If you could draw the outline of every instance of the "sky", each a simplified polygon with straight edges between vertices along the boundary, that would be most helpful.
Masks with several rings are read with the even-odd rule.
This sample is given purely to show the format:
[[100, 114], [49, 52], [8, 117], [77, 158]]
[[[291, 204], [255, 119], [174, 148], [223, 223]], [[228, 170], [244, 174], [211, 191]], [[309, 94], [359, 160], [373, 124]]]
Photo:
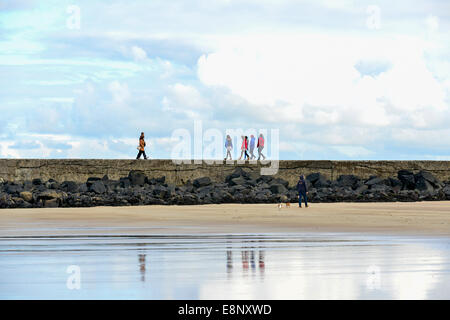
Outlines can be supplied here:
[[[224, 134], [230, 130], [241, 130], [245, 133], [266, 131], [267, 155], [282, 159], [389, 160], [423, 159], [428, 160], [450, 160], [450, 1], [428, 1], [276, 0], [109, 0], [0, 0], [0, 158], [135, 158], [140, 131], [145, 131], [148, 155], [152, 158], [171, 158], [183, 138], [177, 135], [182, 129], [194, 136], [194, 121], [201, 124], [206, 142], [208, 129]], [[224, 156], [223, 141], [219, 141], [219, 158]], [[279, 139], [277, 145], [271, 145], [271, 137]]]

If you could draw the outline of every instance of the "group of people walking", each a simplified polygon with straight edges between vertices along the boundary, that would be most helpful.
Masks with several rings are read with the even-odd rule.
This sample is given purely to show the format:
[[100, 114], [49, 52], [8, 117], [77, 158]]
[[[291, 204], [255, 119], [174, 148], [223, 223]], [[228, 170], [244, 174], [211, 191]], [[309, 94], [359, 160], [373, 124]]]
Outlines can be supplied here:
[[[254, 154], [255, 143], [255, 139], [254, 135], [250, 135], [250, 142], [247, 136], [241, 136], [242, 140], [241, 148], [241, 152], [240, 156], [238, 160], [241, 160], [243, 155], [245, 160], [252, 160], [256, 158]], [[301, 206], [303, 198], [306, 207], [308, 207], [307, 200], [307, 194], [308, 194], [306, 181], [303, 175], [301, 175], [297, 184], [297, 189], [299, 196], [299, 208]], [[139, 140], [139, 145], [137, 148], [139, 151], [136, 159], [139, 159], [143, 155], [146, 160], [147, 156], [145, 152], [145, 148], [146, 144], [144, 138], [144, 132], [141, 133]], [[261, 157], [266, 158], [262, 152], [265, 143], [263, 134], [260, 134], [257, 142], [256, 147], [258, 151], [258, 156], [257, 160], [260, 160]], [[233, 148], [233, 144], [230, 135], [227, 135], [225, 146], [227, 153], [227, 157], [223, 160], [228, 160], [228, 156], [231, 161], [232, 160], [231, 151]], [[247, 150], [250, 150], [250, 154], [248, 154]]]
[[[265, 161], [266, 157], [262, 152], [263, 151], [265, 142], [263, 134], [260, 134], [256, 144], [256, 139], [254, 135], [250, 135], [250, 142], [247, 136], [241, 136], [242, 140], [241, 147], [241, 152], [240, 156], [238, 160], [241, 160], [244, 155], [244, 160], [253, 160], [257, 158], [254, 154], [255, 144], [258, 152], [258, 156], [257, 160], [261, 160], [261, 156]], [[136, 159], [140, 159], [143, 154], [144, 159], [147, 159], [147, 156], [145, 152], [145, 145], [146, 147], [144, 132], [142, 132], [139, 138], [138, 153]], [[233, 149], [233, 143], [230, 135], [227, 135], [225, 146], [227, 153], [225, 160], [232, 160], [231, 150]], [[249, 149], [250, 154], [247, 153]]]
[[[241, 160], [244, 155], [244, 160], [252, 160], [256, 159], [254, 152], [256, 139], [254, 135], [250, 135], [250, 142], [247, 136], [241, 136], [242, 140], [241, 145], [241, 152], [240, 156], [238, 160]], [[258, 152], [258, 156], [257, 160], [261, 160], [261, 156], [265, 161], [265, 157], [262, 152], [264, 148], [264, 144], [265, 142], [263, 134], [260, 134], [257, 141], [256, 146]], [[233, 144], [230, 136], [228, 134], [225, 142], [225, 146], [227, 153], [225, 160], [232, 160], [231, 150], [233, 149]], [[248, 149], [251, 152], [248, 155]]]

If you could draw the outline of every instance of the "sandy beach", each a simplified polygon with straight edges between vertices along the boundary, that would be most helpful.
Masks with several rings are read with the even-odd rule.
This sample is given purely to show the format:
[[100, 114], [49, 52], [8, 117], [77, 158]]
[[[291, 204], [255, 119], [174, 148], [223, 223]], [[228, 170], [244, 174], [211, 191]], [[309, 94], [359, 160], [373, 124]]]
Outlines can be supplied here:
[[308, 208], [299, 208], [293, 203], [290, 208], [279, 209], [275, 204], [232, 204], [189, 206], [146, 206], [124, 207], [60, 208], [24, 209], [8, 209], [0, 210], [0, 236], [30, 236], [53, 235], [94, 234], [152, 234], [228, 233], [265, 232], [361, 232], [391, 234], [409, 234], [443, 236], [450, 236], [450, 201], [436, 202], [376, 203], [325, 203], [313, 204]]

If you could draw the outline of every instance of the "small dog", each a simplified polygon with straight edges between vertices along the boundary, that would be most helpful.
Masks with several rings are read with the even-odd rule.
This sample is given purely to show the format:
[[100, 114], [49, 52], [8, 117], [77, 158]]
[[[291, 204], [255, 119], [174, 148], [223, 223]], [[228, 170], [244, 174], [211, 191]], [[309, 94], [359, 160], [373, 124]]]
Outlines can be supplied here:
[[282, 203], [280, 203], [277, 205], [278, 209], [281, 209], [282, 207]]
[[286, 208], [290, 208], [290, 202], [287, 202], [286, 204]]

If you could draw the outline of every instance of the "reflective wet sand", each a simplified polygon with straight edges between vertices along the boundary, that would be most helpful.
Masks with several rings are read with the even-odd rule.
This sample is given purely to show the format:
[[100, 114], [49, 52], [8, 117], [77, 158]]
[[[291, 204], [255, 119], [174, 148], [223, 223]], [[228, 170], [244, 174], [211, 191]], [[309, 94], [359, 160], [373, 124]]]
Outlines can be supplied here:
[[[218, 234], [207, 233], [201, 234], [184, 233], [181, 227], [178, 234], [121, 234], [119, 229], [114, 234], [106, 235], [4, 236], [0, 237], [0, 299], [450, 299], [450, 237], [370, 235], [360, 233], [330, 232]], [[74, 275], [79, 276], [80, 289], [70, 289], [73, 285]], [[68, 266], [79, 266], [79, 274], [73, 272]]]

